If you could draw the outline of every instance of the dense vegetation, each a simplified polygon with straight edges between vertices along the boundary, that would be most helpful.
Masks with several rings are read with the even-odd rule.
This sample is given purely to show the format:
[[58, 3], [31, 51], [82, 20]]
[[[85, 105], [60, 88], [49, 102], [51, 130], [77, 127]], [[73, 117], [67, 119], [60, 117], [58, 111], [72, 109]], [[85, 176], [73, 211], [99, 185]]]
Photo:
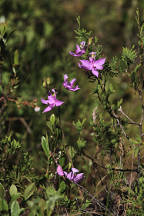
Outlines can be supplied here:
[[0, 134], [0, 215], [10, 216], [79, 215], [130, 215], [139, 216], [144, 215], [144, 203], [143, 199], [144, 189], [143, 141], [144, 103], [143, 95], [144, 81], [143, 71], [144, 61], [144, 4], [142, 0], [99, 1], [73, 0], [68, 1], [54, 0], [32, 0], [20, 2], [19, 0], [10, 1], [0, 0], [0, 7]]

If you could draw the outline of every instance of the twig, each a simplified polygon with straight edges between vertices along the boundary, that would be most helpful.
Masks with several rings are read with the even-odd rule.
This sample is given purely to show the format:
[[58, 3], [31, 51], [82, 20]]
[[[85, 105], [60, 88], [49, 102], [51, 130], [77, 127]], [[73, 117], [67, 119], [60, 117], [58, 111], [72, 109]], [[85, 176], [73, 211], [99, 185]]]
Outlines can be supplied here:
[[97, 206], [98, 206], [106, 212], [110, 214], [113, 213], [114, 213], [112, 209], [111, 212], [108, 208], [107, 210], [107, 207], [102, 203], [95, 198], [93, 194], [92, 196], [91, 192], [90, 194], [87, 189], [77, 183], [76, 185], [79, 186], [80, 189], [84, 192], [90, 197], [91, 197], [93, 202], [97, 204]]
[[[113, 111], [110, 104], [109, 105], [108, 96], [106, 93], [105, 85], [105, 81], [104, 81], [103, 85], [102, 88], [103, 86], [102, 90], [105, 92], [107, 105], [106, 110], [109, 114], [110, 116], [116, 120], [122, 131], [125, 137], [129, 140], [129, 137], [126, 133], [124, 129], [122, 124], [121, 123], [120, 117]], [[97, 93], [98, 97], [98, 98], [101, 103], [102, 104], [103, 104], [103, 100], [102, 102], [100, 95], [99, 96], [99, 92]], [[101, 85], [99, 79], [98, 81], [99, 85]]]
[[112, 168], [108, 168], [99, 164], [89, 155], [84, 152], [82, 153], [91, 160], [92, 160], [92, 161], [95, 165], [104, 169], [107, 170], [117, 171], [122, 172], [137, 172], [138, 174], [138, 169], [126, 169]]
[[129, 137], [126, 133], [123, 127], [123, 126], [120, 121], [120, 117], [116, 115], [114, 111], [111, 111], [111, 115], [115, 118], [123, 133], [125, 137], [129, 140]]
[[93, 199], [91, 200], [94, 200], [97, 205], [101, 208], [105, 210], [106, 209], [104, 205], [99, 201], [90, 193], [89, 192], [89, 191], [79, 184], [77, 182], [76, 185], [80, 187], [84, 193], [85, 192], [87, 194], [89, 194], [87, 195]]
[[124, 112], [122, 109], [121, 105], [120, 108], [117, 110], [121, 112], [121, 114], [122, 114], [129, 120], [129, 124], [134, 124], [138, 126], [139, 126], [139, 123], [138, 123], [134, 121], [126, 114]]
[[19, 120], [25, 127], [26, 128], [28, 133], [31, 134], [32, 134], [32, 132], [29, 126], [25, 120], [24, 118], [20, 117], [11, 117], [7, 120], [11, 121], [15, 121]]
[[139, 178], [140, 176], [141, 162], [141, 155], [140, 148], [142, 144], [143, 136], [143, 128], [142, 124], [143, 126], [144, 116], [144, 110], [143, 97], [143, 93], [140, 89], [138, 92], [139, 92], [139, 96], [141, 104], [142, 111], [141, 114], [141, 119], [139, 125], [139, 130], [141, 139], [141, 143], [140, 141], [138, 148], [139, 146], [138, 155], [138, 168]]

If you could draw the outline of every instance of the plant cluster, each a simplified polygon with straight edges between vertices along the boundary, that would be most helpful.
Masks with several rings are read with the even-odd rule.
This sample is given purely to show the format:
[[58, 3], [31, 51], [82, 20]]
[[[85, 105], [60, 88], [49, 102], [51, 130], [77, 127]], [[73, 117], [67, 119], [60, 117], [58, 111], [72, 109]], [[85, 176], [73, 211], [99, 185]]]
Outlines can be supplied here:
[[[97, 39], [92, 33], [81, 27], [80, 18], [77, 18], [78, 28], [75, 32], [77, 40], [75, 52], [70, 51], [69, 54], [74, 57], [74, 61], [87, 77], [93, 87], [94, 108], [90, 119], [83, 118], [73, 122], [73, 126], [76, 136], [75, 144], [67, 143], [65, 130], [61, 115], [65, 102], [57, 99], [57, 92], [64, 96], [64, 91], [70, 91], [66, 94], [72, 94], [74, 98], [84, 86], [75, 85], [76, 77], [69, 81], [70, 74], [63, 74], [64, 80], [62, 84], [59, 84], [62, 88], [61, 92], [56, 90], [55, 86], [50, 85], [49, 79], [43, 80], [43, 86], [48, 92], [48, 99], [41, 98], [41, 103], [47, 106], [43, 111], [45, 118], [46, 132], [41, 138], [41, 144], [40, 149], [45, 165], [39, 172], [33, 166], [34, 158], [30, 156], [31, 152], [26, 152], [21, 143], [16, 137], [14, 133], [9, 132], [7, 125], [8, 118], [7, 111], [10, 103], [13, 103], [14, 107], [20, 110], [22, 106], [33, 108], [33, 112], [41, 116], [41, 106], [37, 99], [29, 101], [24, 99], [18, 95], [18, 90], [20, 83], [20, 79], [18, 72], [20, 65], [18, 51], [13, 51], [8, 48], [8, 42], [12, 32], [9, 32], [5, 24], [0, 24], [0, 111], [1, 115], [0, 156], [0, 214], [4, 216], [12, 215], [10, 216], [28, 215], [32, 216], [69, 215], [131, 215], [138, 216], [143, 215], [144, 210], [143, 199], [144, 190], [143, 141], [144, 105], [143, 90], [144, 86], [143, 73], [144, 33], [144, 19], [137, 9], [136, 19], [138, 27], [138, 37], [137, 44], [122, 48], [121, 54], [110, 59], [104, 57], [103, 50]], [[117, 96], [117, 86], [122, 78], [126, 79], [137, 103], [137, 107], [140, 111], [138, 116], [132, 115], [125, 107], [126, 102], [124, 97]], [[31, 133], [30, 129], [25, 120], [21, 118], [21, 120], [26, 127]], [[54, 112], [50, 116], [49, 112]], [[85, 97], [89, 96], [87, 92]], [[87, 187], [90, 183], [91, 187]], [[44, 158], [43, 151], [46, 157]]]

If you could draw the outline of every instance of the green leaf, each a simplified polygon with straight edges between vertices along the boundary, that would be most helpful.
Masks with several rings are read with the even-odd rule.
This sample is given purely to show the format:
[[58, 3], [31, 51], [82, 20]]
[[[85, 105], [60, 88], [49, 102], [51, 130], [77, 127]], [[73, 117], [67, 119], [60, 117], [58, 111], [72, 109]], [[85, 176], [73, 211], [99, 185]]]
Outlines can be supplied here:
[[11, 216], [19, 216], [20, 214], [24, 209], [22, 208], [21, 210], [18, 202], [19, 201], [14, 200], [11, 205]]
[[15, 50], [14, 55], [14, 63], [15, 67], [17, 65], [19, 65], [19, 55], [18, 50]]
[[133, 62], [135, 60], [136, 56], [136, 51], [135, 51], [133, 46], [131, 49], [126, 48], [128, 47], [123, 47], [122, 52], [122, 58], [126, 59], [126, 58]]
[[10, 195], [12, 200], [16, 200], [20, 197], [21, 193], [18, 193], [17, 188], [14, 184], [12, 184], [9, 191]]
[[0, 198], [0, 211], [8, 211], [8, 205], [5, 199]]
[[46, 189], [47, 199], [46, 203], [47, 207], [47, 216], [51, 216], [52, 213], [55, 206], [55, 202], [63, 197], [64, 196], [60, 195], [59, 191], [57, 191], [54, 189], [55, 188], [51, 186]]
[[5, 194], [5, 190], [2, 184], [0, 182], [0, 198], [4, 198]]
[[44, 199], [40, 199], [39, 202], [39, 206], [41, 210], [43, 213], [44, 215], [44, 211], [46, 208], [46, 201]]
[[64, 181], [63, 180], [60, 184], [59, 188], [59, 192], [62, 193], [65, 191], [66, 187], [66, 185]]
[[44, 151], [47, 157], [49, 157], [50, 153], [48, 141], [48, 136], [46, 139], [43, 135], [41, 139], [41, 144]]
[[121, 106], [123, 102], [123, 98], [121, 98], [117, 103], [117, 107], [120, 107]]
[[50, 121], [46, 122], [46, 124], [51, 131], [52, 133], [53, 131], [53, 129]]
[[84, 147], [85, 147], [86, 143], [87, 142], [83, 139], [79, 137], [79, 139], [77, 141], [78, 148], [80, 149]]
[[15, 194], [16, 196], [18, 192], [17, 191], [17, 187], [13, 184], [12, 184], [9, 191], [11, 197], [15, 196]]
[[80, 17], [79, 15], [76, 19], [79, 27], [80, 29]]
[[90, 204], [91, 206], [91, 201], [87, 200], [86, 199], [85, 204], [84, 202], [81, 208], [83, 209], [83, 210], [89, 207]]
[[53, 113], [50, 117], [50, 121], [53, 126], [55, 122], [55, 115]]
[[46, 23], [44, 26], [44, 32], [46, 37], [48, 37], [52, 34], [53, 30], [53, 26], [49, 23]]
[[69, 146], [68, 152], [71, 158], [74, 158], [75, 154], [76, 156], [76, 151], [75, 150], [72, 146]]
[[76, 128], [79, 132], [80, 131], [83, 129], [84, 124], [86, 120], [86, 119], [81, 120], [83, 121], [78, 120], [77, 122], [73, 122], [73, 124]]
[[32, 196], [36, 189], [35, 184], [36, 183], [30, 183], [32, 184], [28, 185], [24, 192], [24, 199], [26, 200], [30, 198]]

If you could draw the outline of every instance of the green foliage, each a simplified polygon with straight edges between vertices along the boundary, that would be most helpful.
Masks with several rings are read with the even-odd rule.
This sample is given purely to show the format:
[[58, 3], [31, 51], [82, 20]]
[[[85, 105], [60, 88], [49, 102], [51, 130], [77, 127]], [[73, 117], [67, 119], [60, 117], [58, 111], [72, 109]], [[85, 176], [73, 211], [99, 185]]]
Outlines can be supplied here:
[[78, 25], [78, 29], [73, 31], [75, 32], [76, 35], [76, 39], [77, 38], [79, 42], [84, 41], [88, 42], [88, 41], [91, 36], [92, 32], [90, 30], [89, 33], [86, 29], [82, 28], [81, 29], [80, 20], [80, 16], [78, 16], [76, 20], [77, 20]]
[[85, 119], [83, 119], [82, 122], [79, 120], [77, 122], [73, 122], [73, 124], [78, 131], [81, 132], [82, 128], [83, 129], [85, 121], [87, 120]]
[[58, 192], [52, 187], [48, 187], [46, 190], [46, 195], [47, 199], [46, 203], [47, 211], [47, 215], [50, 216], [52, 214], [55, 204], [57, 200], [62, 199], [62, 195], [58, 194], [60, 193]]
[[[30, 215], [28, 216], [62, 215], [66, 214], [73, 215], [89, 215], [93, 214], [108, 215], [143, 215], [144, 208], [143, 203], [144, 184], [143, 161], [143, 127], [144, 117], [143, 91], [144, 81], [143, 77], [144, 37], [144, 17], [138, 9], [136, 13], [137, 29], [138, 34], [134, 34], [136, 27], [132, 18], [135, 12], [136, 5], [144, 5], [136, 1], [129, 3], [123, 0], [107, 2], [103, 0], [96, 4], [91, 0], [91, 3], [84, 0], [80, 2], [52, 0], [37, 1], [33, 0], [20, 2], [18, 0], [10, 1], [1, 0], [0, 7], [0, 123], [0, 215], [9, 216]], [[103, 70], [99, 70], [98, 78], [89, 71], [78, 68], [77, 64], [80, 59], [87, 59], [91, 56], [90, 52], [96, 52], [95, 59], [106, 58]], [[42, 113], [40, 98], [46, 98], [51, 88], [55, 88], [64, 103], [63, 107], [54, 107], [50, 114]], [[58, 177], [57, 167], [59, 163], [63, 170], [69, 172], [75, 167], [85, 174], [83, 180], [77, 184], [67, 178], [66, 172]], [[63, 77], [67, 72], [71, 79], [75, 76], [81, 91], [69, 93], [62, 87]], [[81, 58], [69, 56], [68, 52], [82, 41], [86, 42], [86, 52]], [[76, 36], [76, 42], [72, 41], [73, 17], [77, 15], [75, 11], [76, 4], [81, 15], [77, 17], [78, 28], [74, 32]], [[96, 35], [88, 29], [95, 29]], [[109, 10], [114, 7], [113, 12]], [[103, 3], [105, 7], [100, 7]]]
[[103, 119], [102, 116], [99, 116], [99, 117], [93, 126], [93, 130], [94, 132], [93, 137], [95, 141], [103, 150], [103, 152], [110, 151], [112, 153], [114, 153], [115, 149], [120, 141], [121, 131], [120, 133], [120, 128], [113, 124], [113, 121], [108, 121], [110, 122], [106, 124]]
[[18, 202], [18, 200], [17, 202], [16, 200], [12, 202], [11, 207], [11, 216], [19, 216], [24, 209], [22, 208], [21, 210]]
[[47, 157], [49, 158], [50, 154], [49, 148], [48, 137], [45, 138], [44, 135], [41, 139], [41, 141], [42, 147]]
[[24, 199], [26, 200], [30, 198], [33, 194], [36, 188], [35, 187], [35, 183], [30, 183], [32, 184], [29, 184], [26, 188], [24, 192]]
[[0, 165], [1, 171], [0, 178], [2, 183], [3, 181], [6, 185], [13, 181], [19, 182], [22, 181], [22, 177], [23, 177], [30, 174], [31, 166], [32, 159], [27, 152], [25, 152], [21, 145], [19, 141], [17, 141], [10, 136], [3, 138], [0, 142]]
[[10, 197], [11, 195], [11, 200], [17, 200], [21, 195], [21, 193], [18, 193], [17, 188], [16, 186], [12, 184], [9, 191]]
[[134, 61], [136, 57], [136, 50], [135, 52], [134, 47], [131, 49], [126, 48], [128, 47], [123, 47], [122, 52], [122, 58], [123, 60], [128, 62], [129, 64], [134, 62]]

